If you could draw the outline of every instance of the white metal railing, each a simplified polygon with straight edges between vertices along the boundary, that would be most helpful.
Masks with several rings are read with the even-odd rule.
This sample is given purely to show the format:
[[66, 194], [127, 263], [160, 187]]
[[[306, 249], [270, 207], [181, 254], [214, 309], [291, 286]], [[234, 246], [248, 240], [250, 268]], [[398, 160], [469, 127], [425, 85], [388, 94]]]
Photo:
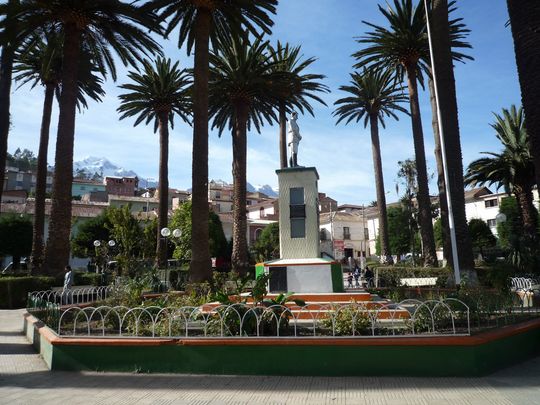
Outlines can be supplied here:
[[36, 291], [28, 293], [28, 308], [39, 308], [47, 303], [48, 305], [52, 304], [63, 305], [77, 305], [96, 302], [107, 299], [111, 294], [114, 288], [110, 286], [102, 286], [100, 287], [77, 288], [66, 290], [54, 290]]

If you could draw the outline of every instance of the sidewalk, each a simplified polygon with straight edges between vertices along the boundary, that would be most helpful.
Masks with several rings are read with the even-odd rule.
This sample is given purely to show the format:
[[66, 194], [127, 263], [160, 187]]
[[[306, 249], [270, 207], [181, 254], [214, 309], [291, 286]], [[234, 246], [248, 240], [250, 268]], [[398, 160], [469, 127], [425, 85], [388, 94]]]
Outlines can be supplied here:
[[426, 404], [515, 404], [540, 405], [540, 357], [483, 378], [347, 377], [302, 377], [212, 376], [152, 374], [135, 374], [84, 372], [50, 372], [22, 335], [22, 310], [0, 310], [0, 404], [90, 404], [183, 404], [205, 405], [210, 404], [371, 404], [377, 405]]

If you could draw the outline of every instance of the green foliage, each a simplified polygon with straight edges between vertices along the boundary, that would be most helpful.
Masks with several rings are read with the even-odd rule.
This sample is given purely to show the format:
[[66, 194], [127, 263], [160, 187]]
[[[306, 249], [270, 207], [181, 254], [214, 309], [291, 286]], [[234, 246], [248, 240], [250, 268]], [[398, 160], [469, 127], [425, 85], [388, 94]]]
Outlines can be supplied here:
[[108, 221], [106, 211], [98, 216], [84, 221], [78, 228], [76, 235], [71, 240], [71, 245], [72, 255], [79, 258], [94, 257], [96, 256], [96, 250], [93, 244], [95, 240], [104, 241], [111, 239], [111, 234], [108, 228], [112, 225]]
[[142, 239], [142, 244], [141, 248], [142, 252], [142, 257], [145, 259], [151, 259], [155, 257], [157, 242], [156, 238], [158, 226], [158, 222], [157, 218], [153, 218], [155, 219], [145, 221], [142, 225], [143, 226]]
[[253, 247], [254, 252], [258, 261], [266, 261], [274, 259], [279, 258], [279, 224], [278, 222], [267, 225], [263, 230], [260, 236], [257, 240]]
[[405, 278], [417, 278], [438, 277], [437, 285], [442, 286], [446, 286], [448, 278], [452, 276], [453, 272], [451, 268], [441, 268], [419, 267], [389, 266], [377, 266], [373, 270], [378, 272], [379, 286], [388, 287], [401, 287], [400, 279]]
[[[187, 201], [175, 210], [169, 223], [170, 229], [180, 229], [182, 235], [178, 238], [170, 238], [176, 246], [173, 255], [174, 259], [185, 260], [191, 260], [191, 226], [192, 205], [191, 201]], [[225, 237], [222, 225], [218, 215], [210, 210], [209, 217], [209, 239], [210, 253], [212, 257], [228, 257], [228, 243]]]
[[138, 221], [131, 213], [130, 206], [128, 205], [120, 208], [110, 207], [106, 212], [106, 225], [110, 232], [111, 237], [115, 240], [116, 244], [114, 248], [117, 253], [116, 257], [123, 272], [133, 271], [136, 266], [136, 258], [139, 254], [141, 250], [141, 227]]
[[78, 272], [74, 272], [74, 285], [85, 285], [98, 286], [102, 286], [106, 285], [106, 279], [104, 274], [91, 273], [85, 272], [80, 272], [76, 271]]
[[496, 245], [497, 241], [490, 228], [487, 223], [480, 219], [471, 219], [468, 223], [468, 228], [471, 239], [472, 244], [474, 249], [479, 249], [482, 253], [482, 249], [488, 247], [492, 247]]
[[438, 218], [435, 222], [433, 226], [435, 240], [436, 248], [438, 249], [443, 247], [444, 241], [443, 231], [442, 226], [442, 222], [441, 218]]
[[411, 243], [410, 220], [409, 213], [401, 206], [396, 207], [388, 207], [387, 211], [390, 251], [392, 254], [400, 256], [411, 251]]
[[31, 253], [32, 245], [32, 233], [33, 229], [32, 222], [27, 216], [10, 214], [0, 216], [0, 255], [10, 255], [14, 257], [14, 266], [18, 266], [20, 258]]
[[517, 201], [515, 197], [511, 196], [502, 199], [498, 211], [506, 216], [506, 221], [497, 224], [498, 244], [504, 249], [510, 249], [518, 243], [519, 238], [523, 233], [523, 229], [521, 217], [519, 210]]
[[27, 293], [34, 291], [48, 290], [53, 286], [57, 284], [56, 279], [52, 277], [2, 277], [0, 280], [0, 308], [5, 309], [22, 308], [26, 306], [27, 298]]
[[12, 155], [7, 151], [6, 162], [7, 166], [15, 167], [22, 171], [29, 171], [37, 169], [37, 156], [35, 156], [33, 152], [27, 149], [22, 150], [18, 147]]
[[366, 334], [369, 326], [370, 326], [370, 321], [366, 310], [356, 305], [353, 301], [351, 304], [342, 306], [335, 307], [321, 322], [322, 326], [333, 331], [336, 336], [348, 336]]

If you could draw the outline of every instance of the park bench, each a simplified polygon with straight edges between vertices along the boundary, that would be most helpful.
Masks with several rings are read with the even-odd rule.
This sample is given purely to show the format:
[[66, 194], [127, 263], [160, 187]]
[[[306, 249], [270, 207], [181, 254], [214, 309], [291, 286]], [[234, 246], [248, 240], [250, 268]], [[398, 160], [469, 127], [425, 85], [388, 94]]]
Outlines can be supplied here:
[[403, 286], [413, 287], [426, 286], [435, 286], [437, 281], [437, 277], [418, 277], [414, 278], [401, 278], [400, 281], [400, 285]]

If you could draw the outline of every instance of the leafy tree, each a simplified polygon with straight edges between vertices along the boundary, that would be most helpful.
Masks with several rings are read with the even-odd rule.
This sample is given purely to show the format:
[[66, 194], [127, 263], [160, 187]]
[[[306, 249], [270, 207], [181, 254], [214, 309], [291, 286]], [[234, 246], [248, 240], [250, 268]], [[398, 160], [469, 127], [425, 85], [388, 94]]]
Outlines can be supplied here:
[[480, 219], [476, 219], [472, 218], [468, 223], [469, 230], [470, 236], [474, 249], [479, 251], [483, 256], [483, 248], [496, 246], [497, 241], [496, 237], [493, 234], [490, 228], [486, 222]]
[[270, 224], [264, 228], [259, 238], [255, 243], [253, 247], [253, 250], [256, 256], [256, 259], [260, 261], [265, 261], [280, 258], [279, 233], [279, 223], [275, 222]]
[[434, 223], [433, 227], [434, 229], [434, 234], [436, 246], [437, 249], [443, 248], [444, 243], [444, 239], [442, 223], [442, 219], [438, 218]]
[[523, 227], [518, 205], [516, 198], [511, 196], [502, 199], [499, 208], [499, 213], [504, 214], [507, 220], [498, 223], [497, 226], [498, 243], [501, 248], [509, 250], [518, 245], [519, 238], [523, 233]]
[[[178, 238], [172, 238], [173, 242], [176, 246], [173, 255], [176, 259], [185, 260], [191, 260], [191, 255], [192, 201], [187, 201], [174, 211], [169, 224], [170, 229], [179, 229], [182, 235]], [[225, 237], [221, 221], [216, 213], [209, 211], [209, 246], [212, 257], [228, 257], [228, 243]]]
[[243, 35], [247, 32], [257, 35], [257, 28], [268, 34], [273, 23], [269, 14], [275, 14], [276, 10], [277, 0], [214, 0], [210, 1], [190, 0], [151, 0], [146, 6], [161, 10], [161, 17], [169, 21], [165, 34], [169, 34], [179, 26], [178, 46], [186, 45], [188, 56], [194, 48], [193, 121], [192, 197], [193, 205], [192, 254], [190, 276], [193, 281], [210, 281], [212, 276], [209, 247], [208, 224], [208, 144], [209, 92], [208, 88], [209, 76], [209, 44], [211, 40], [214, 46], [218, 38]]
[[159, 58], [153, 64], [144, 60], [142, 73], [132, 71], [127, 74], [133, 83], [125, 84], [119, 87], [129, 92], [120, 95], [121, 104], [118, 110], [121, 114], [120, 119], [137, 116], [134, 127], [143, 121], [147, 124], [154, 121], [154, 132], [159, 131], [160, 158], [159, 162], [159, 185], [158, 189], [159, 199], [158, 226], [156, 230], [157, 245], [156, 250], [156, 263], [158, 267], [165, 267], [167, 259], [167, 252], [166, 239], [161, 237], [160, 230], [167, 226], [168, 218], [168, 192], [169, 188], [168, 175], [169, 141], [169, 122], [174, 129], [174, 116], [178, 115], [183, 121], [188, 122], [191, 111], [191, 102], [188, 96], [188, 86], [192, 83], [185, 69], [179, 69], [179, 62], [172, 64], [171, 60]]
[[328, 92], [328, 88], [316, 80], [322, 80], [325, 76], [320, 74], [307, 73], [303, 72], [315, 62], [316, 58], [309, 58], [302, 61], [301, 46], [292, 46], [288, 43], [282, 44], [279, 40], [275, 48], [271, 47], [271, 52], [273, 63], [272, 70], [276, 72], [280, 72], [286, 75], [287, 79], [287, 83], [281, 88], [279, 96], [279, 103], [277, 107], [279, 116], [279, 129], [280, 168], [285, 168], [288, 166], [287, 159], [286, 122], [287, 122], [286, 114], [296, 108], [303, 113], [304, 109], [314, 117], [313, 109], [308, 99], [316, 101], [326, 106], [325, 102], [314, 93], [317, 92]]
[[157, 241], [156, 236], [158, 229], [158, 221], [156, 217], [151, 220], [147, 220], [142, 224], [143, 228], [142, 243], [142, 255], [144, 259], [155, 259], [155, 255], [157, 246]]
[[116, 79], [115, 59], [111, 52], [111, 48], [124, 65], [133, 64], [143, 59], [143, 55], [153, 54], [160, 51], [160, 46], [150, 35], [149, 31], [160, 32], [160, 26], [156, 15], [135, 2], [116, 0], [25, 0], [13, 17], [20, 22], [18, 33], [24, 39], [36, 31], [55, 25], [63, 32], [62, 60], [62, 89], [59, 105], [59, 114], [55, 153], [55, 173], [53, 185], [53, 197], [50, 218], [49, 234], [44, 263], [45, 270], [52, 273], [59, 272], [69, 260], [69, 241], [71, 226], [71, 187], [73, 176], [73, 154], [77, 97], [78, 68], [82, 50], [86, 48], [91, 49], [94, 54], [101, 71], [110, 73], [113, 79]]
[[335, 104], [339, 106], [333, 114], [339, 117], [337, 123], [345, 119], [347, 124], [353, 120], [358, 123], [362, 118], [365, 128], [370, 123], [372, 151], [377, 197], [377, 205], [379, 209], [380, 238], [382, 243], [381, 258], [386, 263], [392, 263], [388, 235], [388, 225], [386, 211], [386, 202], [379, 135], [379, 122], [385, 128], [384, 116], [399, 119], [394, 111], [407, 112], [400, 104], [407, 101], [407, 97], [402, 92], [402, 87], [397, 85], [391, 70], [364, 69], [362, 73], [355, 73], [351, 75], [352, 81], [350, 86], [341, 86], [340, 90], [350, 93], [348, 97], [337, 100]]
[[259, 133], [264, 121], [270, 124], [277, 120], [274, 110], [280, 90], [289, 83], [282, 73], [274, 70], [275, 63], [272, 57], [272, 52], [267, 42], [258, 37], [251, 44], [247, 38], [236, 37], [229, 41], [225, 40], [221, 41], [218, 50], [210, 55], [210, 114], [213, 118], [212, 127], [218, 129], [220, 136], [225, 129], [231, 130], [233, 150], [233, 236], [232, 269], [241, 274], [245, 274], [249, 266], [247, 239], [246, 189], [247, 153], [247, 132], [252, 125]]
[[84, 221], [78, 228], [76, 235], [71, 240], [71, 247], [72, 255], [79, 258], [96, 257], [96, 251], [94, 245], [94, 241], [98, 240], [101, 241], [107, 241], [111, 239], [111, 234], [109, 229], [110, 225], [108, 221], [107, 213], [103, 211], [103, 213], [94, 218]]
[[32, 221], [27, 217], [13, 214], [11, 215], [4, 215], [0, 217], [0, 255], [9, 255], [13, 256], [13, 265], [14, 269], [18, 269], [21, 257], [29, 255], [31, 251], [32, 239]]
[[413, 249], [412, 243], [417, 241], [415, 239], [416, 230], [411, 228], [410, 216], [407, 210], [401, 206], [399, 207], [389, 207], [387, 212], [388, 218], [390, 252], [395, 255], [400, 256], [410, 252], [418, 251], [417, 249]]

